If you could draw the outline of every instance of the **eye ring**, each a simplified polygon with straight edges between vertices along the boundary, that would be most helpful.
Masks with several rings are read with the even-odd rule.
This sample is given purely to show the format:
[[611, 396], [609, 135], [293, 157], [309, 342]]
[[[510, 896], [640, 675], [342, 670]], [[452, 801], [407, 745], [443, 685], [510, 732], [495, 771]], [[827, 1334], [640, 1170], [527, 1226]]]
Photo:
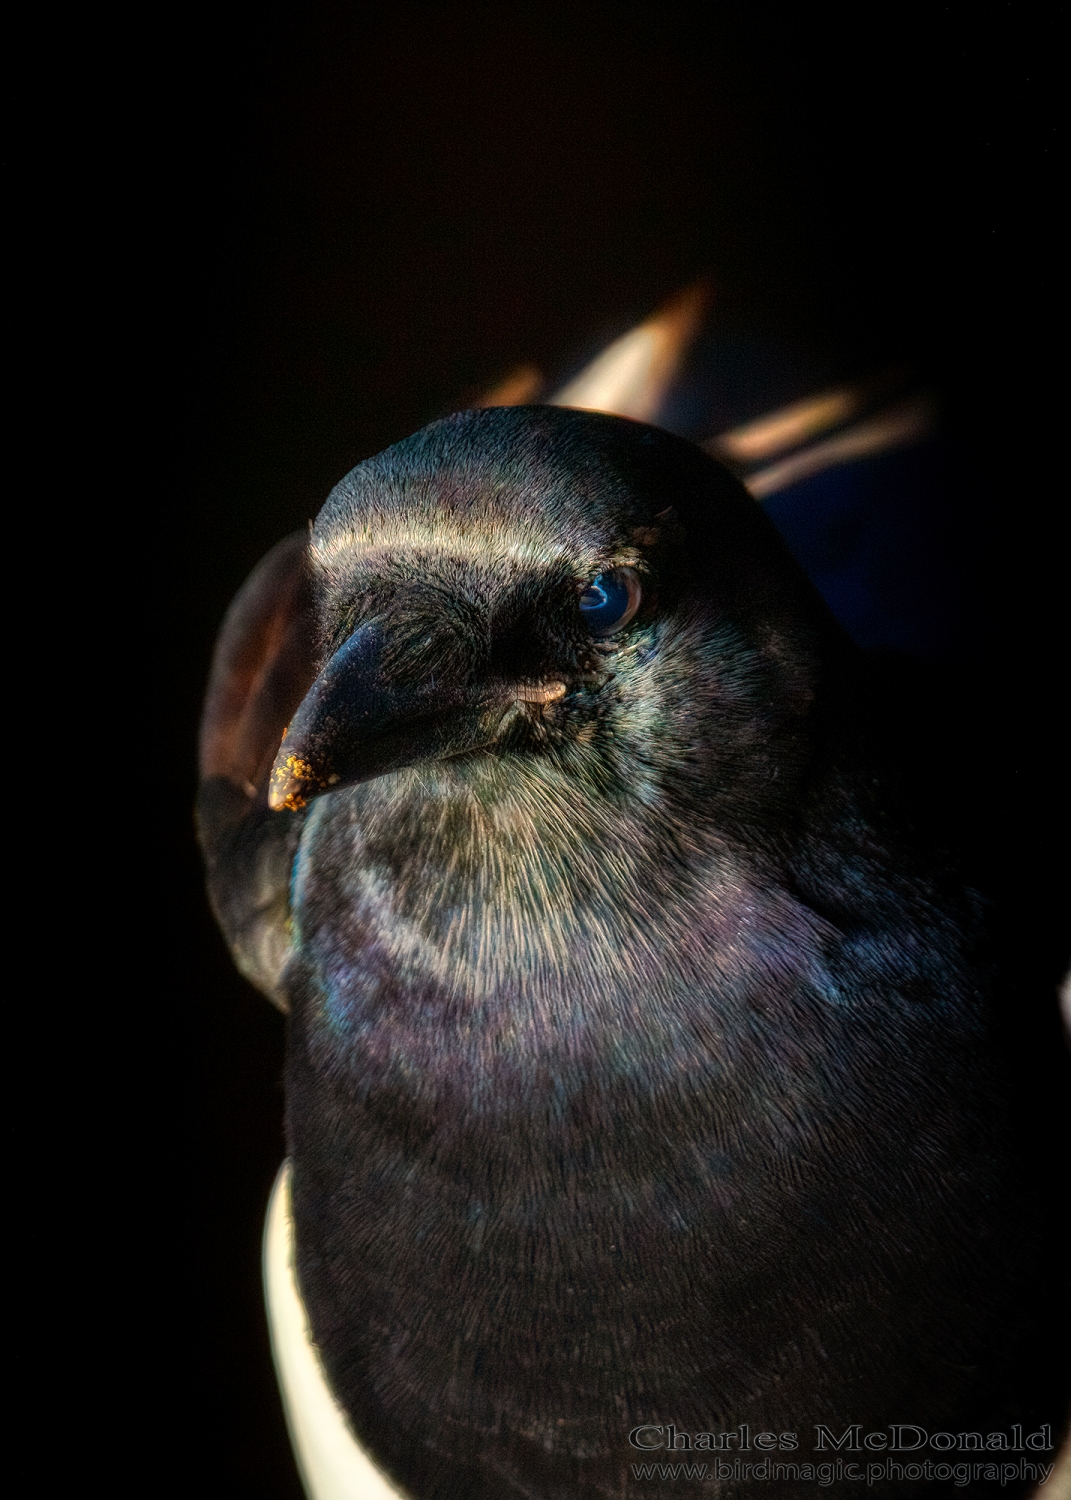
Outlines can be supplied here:
[[641, 603], [642, 591], [639, 576], [634, 568], [623, 566], [599, 574], [584, 588], [579, 597], [580, 612], [585, 625], [594, 635], [607, 635], [621, 629], [633, 619]]

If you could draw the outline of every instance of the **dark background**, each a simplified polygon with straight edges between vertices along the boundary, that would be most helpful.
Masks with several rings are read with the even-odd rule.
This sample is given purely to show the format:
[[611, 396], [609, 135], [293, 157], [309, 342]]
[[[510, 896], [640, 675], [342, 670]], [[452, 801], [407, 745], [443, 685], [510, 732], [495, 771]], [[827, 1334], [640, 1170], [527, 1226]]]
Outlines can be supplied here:
[[259, 1292], [259, 1241], [266, 1195], [281, 1157], [283, 1020], [234, 973], [203, 901], [192, 823], [196, 722], [213, 634], [230, 597], [264, 550], [315, 513], [331, 486], [354, 464], [527, 361], [565, 372], [701, 271], [713, 273], [718, 326], [771, 337], [848, 376], [906, 359], [943, 392], [951, 426], [976, 462], [977, 528], [988, 633], [975, 657], [988, 665], [992, 732], [1019, 782], [1019, 832], [1039, 821], [1037, 753], [1055, 688], [1042, 641], [1040, 563], [1053, 552], [1049, 307], [1056, 290], [1051, 32], [1027, 7], [867, 7], [849, 11], [714, 4], [701, 14], [672, 7], [472, 6], [308, 6], [285, 16], [167, 17], [105, 110], [125, 235], [112, 258], [132, 313], [128, 406], [152, 471], [126, 474], [140, 543], [165, 560], [142, 607], [158, 625], [140, 689], [163, 708], [144, 755], [153, 795], [137, 795], [126, 880], [146, 909], [130, 924], [133, 1016], [152, 1061], [141, 1060], [128, 1192], [137, 1218], [158, 1206], [160, 1229], [123, 1247], [146, 1275], [136, 1348], [164, 1492], [295, 1498], [299, 1493], [275, 1395]]

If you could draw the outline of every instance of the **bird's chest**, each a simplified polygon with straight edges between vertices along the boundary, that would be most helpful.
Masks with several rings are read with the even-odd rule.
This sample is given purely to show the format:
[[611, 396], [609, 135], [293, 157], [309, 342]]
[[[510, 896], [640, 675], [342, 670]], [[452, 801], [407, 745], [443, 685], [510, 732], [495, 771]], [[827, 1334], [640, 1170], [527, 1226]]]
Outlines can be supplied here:
[[575, 1448], [607, 1403], [635, 1411], [652, 1388], [686, 1408], [697, 1390], [729, 1417], [766, 1403], [767, 1389], [743, 1390], [754, 1341], [771, 1352], [769, 1386], [823, 1381], [823, 1356], [800, 1343], [801, 1305], [820, 1351], [826, 1337], [841, 1339], [875, 1301], [868, 1268], [889, 1229], [934, 1279], [942, 1208], [904, 1218], [901, 1158], [961, 1161], [967, 1148], [955, 1120], [935, 1109], [947, 1081], [920, 1073], [906, 1125], [892, 1045], [836, 997], [837, 942], [807, 910], [723, 862], [671, 884], [639, 860], [604, 861], [602, 882], [527, 854], [491, 869], [433, 844], [422, 862], [387, 859], [358, 820], [320, 815], [306, 835], [295, 881], [288, 1109], [301, 1275], [317, 1334], [352, 1409], [378, 1421], [370, 1391], [390, 1389], [398, 1419], [417, 1428], [429, 1411], [449, 1408], [449, 1422], [488, 1431], [505, 1422], [545, 1449], [564, 1420]]
[[465, 829], [451, 837], [447, 819], [393, 827], [389, 808], [357, 795], [311, 820], [297, 863], [292, 897], [296, 956], [291, 981], [317, 1067], [359, 1086], [479, 1099], [479, 1109], [585, 1071], [625, 1078], [658, 1062], [671, 1070], [706, 1069], [719, 1077], [745, 1061], [755, 1032], [779, 1005], [823, 985], [829, 934], [819, 921], [723, 850], [675, 868], [626, 830], [612, 845], [581, 827], [499, 829], [485, 843]]
[[[689, 1407], [706, 1388], [699, 1372], [720, 1369], [715, 1385], [728, 1422], [740, 1403], [738, 1356], [758, 1329], [773, 1347], [792, 1340], [783, 1254], [785, 1213], [798, 1213], [797, 1239], [820, 1246], [829, 1231], [818, 1200], [798, 1179], [790, 1188], [764, 1121], [749, 1125], [745, 1090], [717, 1102], [686, 1080], [656, 1089], [641, 1067], [615, 1074], [605, 1059], [577, 1062], [549, 1053], [528, 1068], [490, 1065], [483, 1081], [475, 1079], [472, 1057], [443, 1061], [426, 1089], [404, 1063], [342, 1073], [327, 1064], [314, 1036], [295, 1018], [287, 1081], [301, 1278], [318, 1340], [350, 1405], [374, 1427], [381, 1421], [375, 1393], [389, 1390], [391, 1420], [418, 1431], [432, 1413], [454, 1431], [514, 1431], [544, 1451], [600, 1451], [606, 1440], [606, 1412], [632, 1411], [646, 1388]], [[458, 1086], [442, 1085], [451, 1066]]]
[[531, 846], [473, 851], [427, 836], [417, 858], [405, 858], [376, 825], [377, 808], [353, 799], [348, 817], [319, 815], [304, 842], [293, 893], [297, 955], [291, 973], [290, 1130], [328, 1198], [349, 1195], [343, 1238], [359, 1222], [376, 1225], [361, 1262], [370, 1276], [383, 1249], [383, 1288], [399, 1285], [399, 1246], [417, 1247], [416, 1280], [480, 1278], [507, 1287], [521, 1265], [548, 1279], [534, 1302], [557, 1307], [561, 1323], [586, 1286], [623, 1288], [646, 1281], [651, 1264], [685, 1265], [696, 1246], [725, 1237], [727, 1260], [754, 1261], [741, 1253], [783, 1209], [785, 1188], [831, 1105], [817, 1058], [836, 1056], [843, 1020], [821, 995], [821, 938], [814, 924], [724, 860], [675, 880], [625, 847], [579, 868]]

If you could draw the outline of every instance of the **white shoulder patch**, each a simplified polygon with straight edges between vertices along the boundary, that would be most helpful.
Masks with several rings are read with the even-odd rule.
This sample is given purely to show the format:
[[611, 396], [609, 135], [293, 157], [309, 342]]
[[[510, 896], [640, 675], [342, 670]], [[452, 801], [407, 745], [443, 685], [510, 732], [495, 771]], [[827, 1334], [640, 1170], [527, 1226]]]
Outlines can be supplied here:
[[354, 1437], [346, 1417], [329, 1386], [311, 1332], [295, 1274], [289, 1162], [284, 1162], [272, 1190], [265, 1226], [263, 1250], [264, 1290], [273, 1356], [292, 1447], [309, 1500], [407, 1500], [406, 1495], [382, 1474]]

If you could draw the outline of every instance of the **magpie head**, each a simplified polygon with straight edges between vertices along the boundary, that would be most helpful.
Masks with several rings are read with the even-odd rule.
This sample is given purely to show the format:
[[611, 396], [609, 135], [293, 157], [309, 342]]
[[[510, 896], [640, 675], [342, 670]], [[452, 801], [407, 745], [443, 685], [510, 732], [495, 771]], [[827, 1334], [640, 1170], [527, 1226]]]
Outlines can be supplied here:
[[330, 791], [408, 768], [435, 766], [435, 780], [494, 788], [502, 797], [550, 774], [610, 803], [682, 806], [703, 818], [755, 816], [787, 797], [806, 754], [806, 725], [825, 661], [842, 648], [837, 628], [759, 507], [732, 476], [697, 448], [658, 430], [620, 418], [551, 407], [486, 409], [441, 420], [355, 468], [333, 491], [313, 526], [310, 550], [320, 618], [320, 671], [287, 730], [273, 768], [270, 805], [292, 809]]

